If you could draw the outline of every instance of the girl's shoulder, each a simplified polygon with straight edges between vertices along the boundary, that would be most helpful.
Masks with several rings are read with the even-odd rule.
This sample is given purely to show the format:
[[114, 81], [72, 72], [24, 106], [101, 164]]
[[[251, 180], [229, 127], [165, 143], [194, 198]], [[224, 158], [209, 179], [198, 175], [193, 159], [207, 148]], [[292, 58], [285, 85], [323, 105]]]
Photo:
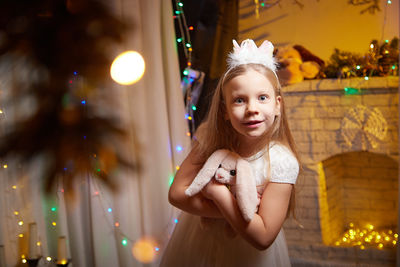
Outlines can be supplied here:
[[271, 177], [270, 182], [286, 183], [295, 184], [299, 173], [299, 163], [294, 155], [290, 149], [286, 146], [281, 143], [275, 141], [270, 143], [269, 148], [269, 156], [271, 172]]

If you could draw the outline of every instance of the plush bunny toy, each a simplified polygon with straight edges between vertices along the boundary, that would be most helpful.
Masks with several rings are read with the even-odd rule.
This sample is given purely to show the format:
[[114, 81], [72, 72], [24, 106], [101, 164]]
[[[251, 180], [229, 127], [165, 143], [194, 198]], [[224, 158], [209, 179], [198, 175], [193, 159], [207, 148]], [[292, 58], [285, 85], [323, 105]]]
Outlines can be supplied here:
[[225, 149], [221, 149], [216, 151], [210, 156], [189, 187], [185, 190], [185, 195], [192, 196], [200, 192], [202, 188], [210, 182], [212, 178], [221, 183], [230, 185], [230, 190], [235, 195], [240, 210], [245, 220], [249, 222], [253, 217], [259, 204], [259, 200], [257, 193], [256, 183], [252, 171], [250, 164], [235, 153]]

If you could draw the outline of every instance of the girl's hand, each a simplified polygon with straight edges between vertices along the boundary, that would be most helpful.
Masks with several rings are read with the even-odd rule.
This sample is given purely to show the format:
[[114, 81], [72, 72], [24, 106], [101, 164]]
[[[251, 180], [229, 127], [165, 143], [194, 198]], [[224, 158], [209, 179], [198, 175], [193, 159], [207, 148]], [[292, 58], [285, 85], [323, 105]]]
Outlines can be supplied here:
[[214, 197], [219, 194], [224, 193], [224, 191], [228, 191], [229, 192], [228, 188], [225, 185], [218, 182], [214, 179], [212, 179], [201, 191], [204, 197], [211, 200], [214, 200]]

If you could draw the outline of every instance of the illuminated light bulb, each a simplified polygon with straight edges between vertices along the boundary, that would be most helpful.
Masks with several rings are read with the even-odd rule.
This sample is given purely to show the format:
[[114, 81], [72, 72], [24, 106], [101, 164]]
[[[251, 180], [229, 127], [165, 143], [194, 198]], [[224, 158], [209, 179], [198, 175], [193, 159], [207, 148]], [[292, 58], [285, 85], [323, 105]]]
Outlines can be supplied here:
[[186, 43], [186, 47], [190, 48], [191, 46], [191, 44], [190, 43]]
[[87, 103], [85, 102], [87, 101], [83, 100], [80, 102], [84, 105]]
[[176, 149], [178, 152], [182, 151], [183, 148], [182, 147], [178, 145], [177, 147], [176, 145]]
[[264, 7], [265, 5], [265, 3], [261, 3], [261, 6]]
[[119, 227], [120, 226], [119, 222], [116, 222], [115, 225], [115, 227]]
[[392, 68], [393, 70], [397, 68], [396, 67], [395, 65], [392, 65]]
[[108, 208], [108, 212], [111, 213], [112, 212], [112, 208]]
[[398, 237], [398, 234], [396, 234], [398, 233], [394, 234], [394, 236], [397, 240]]
[[121, 242], [123, 246], [127, 246], [128, 242], [128, 241], [125, 237], [124, 240], [123, 238]]
[[188, 51], [191, 52], [192, 52], [192, 48], [189, 48]]
[[179, 170], [180, 168], [180, 166], [176, 166], [176, 170]]
[[6, 168], [4, 169], [8, 168], [8, 166], [6, 163], [4, 166], [3, 164], [3, 168]]
[[382, 238], [380, 237], [382, 236], [378, 235], [375, 237], [379, 240]]
[[185, 69], [183, 72], [183, 73], [185, 76], [189, 74], [189, 71]]
[[387, 3], [390, 4], [393, 2], [390, 0], [388, 0]]
[[76, 75], [79, 73], [75, 71], [73, 74]]
[[26, 257], [25, 254], [22, 254], [21, 257], [23, 259], [27, 258]]
[[383, 248], [383, 244], [381, 243], [377, 245], [379, 246], [378, 247], [379, 249]]
[[14, 211], [14, 215], [19, 215], [19, 212], [18, 211]]
[[194, 28], [195, 27], [191, 26], [190, 25], [189, 30], [194, 30]]
[[369, 77], [367, 76], [364, 77], [365, 80], [369, 80]]
[[197, 110], [196, 106], [192, 105], [192, 110], [195, 110], [193, 111]]
[[22, 259], [22, 263], [24, 263], [24, 264], [28, 261], [25, 259], [26, 258]]
[[392, 243], [394, 245], [396, 245], [397, 241], [395, 240], [393, 240]]
[[16, 190], [14, 189], [17, 189], [17, 187], [18, 186], [14, 185], [13, 184], [12, 189]]
[[126, 51], [117, 56], [113, 62], [110, 69], [110, 73], [113, 80], [120, 84], [125, 85], [130, 85], [140, 80], [145, 72], [145, 63], [143, 58], [138, 52], [134, 51]]
[[177, 42], [179, 43], [182, 42], [182, 38], [177, 38]]
[[339, 240], [338, 242], [337, 240], [335, 243], [336, 246], [339, 246], [340, 244]]
[[383, 239], [385, 239], [385, 241], [389, 241], [391, 239], [387, 236]]
[[177, 4], [181, 7], [183, 7], [183, 3], [180, 2]]
[[52, 222], [52, 225], [55, 226], [57, 225], [56, 222]]
[[192, 133], [188, 132], [185, 134], [190, 137], [192, 135], [190, 134]]
[[175, 11], [175, 14], [179, 15], [180, 13], [180, 11]]
[[158, 251], [160, 250], [159, 247], [155, 247], [155, 249], [154, 247], [155, 251], [159, 252]]
[[25, 235], [22, 234], [17, 235], [21, 238]]
[[384, 52], [385, 54], [389, 54], [389, 50], [385, 50]]
[[25, 223], [23, 221], [19, 221], [18, 224], [19, 225], [21, 226]]
[[178, 219], [174, 219], [174, 222], [177, 223], [178, 223]]
[[192, 120], [192, 117], [190, 116], [188, 116], [188, 120]]
[[360, 235], [360, 237], [364, 236], [364, 233], [362, 232], [358, 235]]
[[362, 67], [359, 65], [357, 65], [356, 68], [358, 70]]
[[187, 65], [190, 66], [193, 64], [190, 62], [188, 62]]
[[51, 210], [52, 211], [54, 212], [58, 209], [56, 207], [52, 207]]
[[132, 253], [135, 258], [139, 261], [143, 263], [151, 263], [156, 257], [156, 252], [155, 248], [158, 247], [157, 242], [151, 238], [140, 238], [142, 239], [137, 240], [133, 246], [132, 249]]
[[370, 44], [370, 48], [373, 49], [374, 48], [374, 44]]
[[46, 257], [46, 259], [49, 263], [52, 259], [51, 257]]
[[362, 244], [360, 247], [361, 250], [364, 250], [365, 248], [364, 244], [363, 246]]

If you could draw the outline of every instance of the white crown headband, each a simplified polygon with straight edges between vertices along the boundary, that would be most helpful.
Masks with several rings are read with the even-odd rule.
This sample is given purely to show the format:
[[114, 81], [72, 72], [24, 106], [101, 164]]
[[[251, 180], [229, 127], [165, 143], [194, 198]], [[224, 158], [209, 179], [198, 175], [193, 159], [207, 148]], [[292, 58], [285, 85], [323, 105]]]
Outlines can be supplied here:
[[236, 41], [237, 40], [233, 40], [233, 52], [229, 53], [227, 60], [229, 70], [240, 65], [250, 63], [261, 64], [273, 71], [276, 76], [276, 62], [273, 56], [274, 47], [271, 42], [265, 40], [258, 48], [254, 41], [249, 39], [243, 40], [240, 46]]

